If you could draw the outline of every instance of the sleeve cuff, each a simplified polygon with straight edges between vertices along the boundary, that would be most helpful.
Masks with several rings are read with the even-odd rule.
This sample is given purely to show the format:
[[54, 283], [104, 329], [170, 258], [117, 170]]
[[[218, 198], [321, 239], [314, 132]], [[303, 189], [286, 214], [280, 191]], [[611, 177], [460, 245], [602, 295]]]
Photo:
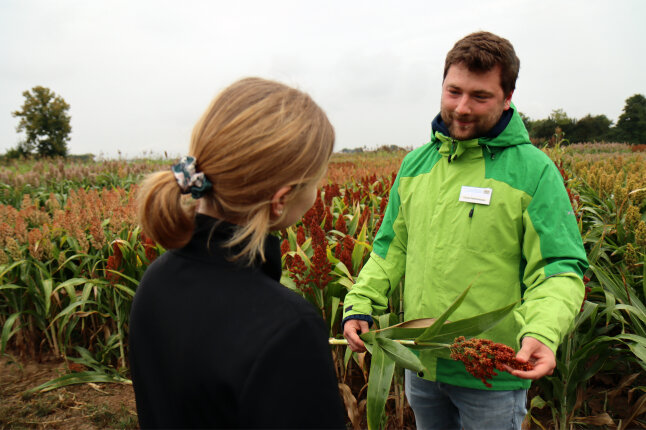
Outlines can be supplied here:
[[355, 315], [350, 315], [346, 317], [342, 320], [341, 329], [343, 330], [344, 325], [346, 321], [354, 319], [359, 320], [365, 321], [369, 323], [369, 326], [372, 326], [373, 322], [373, 318], [369, 315], [357, 314]]

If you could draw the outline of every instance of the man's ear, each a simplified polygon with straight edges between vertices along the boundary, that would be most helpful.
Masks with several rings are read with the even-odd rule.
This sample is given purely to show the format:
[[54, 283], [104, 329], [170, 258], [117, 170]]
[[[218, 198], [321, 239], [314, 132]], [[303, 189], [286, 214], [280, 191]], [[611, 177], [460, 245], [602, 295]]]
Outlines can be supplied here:
[[286, 200], [286, 195], [291, 191], [292, 187], [290, 186], [284, 186], [279, 189], [273, 196], [271, 202], [271, 215], [276, 218], [280, 217], [283, 213], [285, 208]]
[[504, 110], [508, 110], [510, 108], [512, 96], [514, 91], [513, 90], [505, 97], [504, 102]]

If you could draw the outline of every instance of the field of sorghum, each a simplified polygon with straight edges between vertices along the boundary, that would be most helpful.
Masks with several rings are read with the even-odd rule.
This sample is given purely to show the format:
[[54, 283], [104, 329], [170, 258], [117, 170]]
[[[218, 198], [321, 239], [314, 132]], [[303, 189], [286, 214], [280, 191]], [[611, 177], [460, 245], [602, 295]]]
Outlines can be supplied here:
[[[85, 370], [63, 378], [52, 385], [83, 381], [122, 381], [128, 378], [127, 359], [128, 312], [137, 284], [147, 265], [164, 250], [143, 235], [135, 224], [134, 193], [143, 174], [170, 166], [170, 160], [112, 161], [76, 163], [52, 160], [24, 162], [0, 166], [0, 353], [34, 357], [54, 354]], [[587, 274], [587, 299], [572, 331], [558, 352], [556, 373], [534, 384], [530, 392], [531, 408], [528, 418], [535, 426], [561, 427], [616, 426], [620, 428], [646, 428], [646, 308], [644, 304], [646, 289], [644, 258], [646, 250], [646, 154], [624, 144], [583, 144], [544, 148], [560, 169], [575, 209], [591, 266]], [[298, 225], [281, 232], [284, 264], [283, 283], [303, 295], [318, 308], [328, 324], [331, 338], [338, 335], [343, 298], [367, 257], [383, 214], [394, 177], [405, 151], [335, 154], [315, 204]], [[365, 424], [365, 399], [369, 357], [351, 354], [340, 345], [331, 348], [350, 423], [357, 428]], [[405, 427], [412, 423], [404, 398], [402, 371], [397, 369], [387, 407], [390, 426]], [[398, 322], [402, 285], [390, 298], [390, 321]]]

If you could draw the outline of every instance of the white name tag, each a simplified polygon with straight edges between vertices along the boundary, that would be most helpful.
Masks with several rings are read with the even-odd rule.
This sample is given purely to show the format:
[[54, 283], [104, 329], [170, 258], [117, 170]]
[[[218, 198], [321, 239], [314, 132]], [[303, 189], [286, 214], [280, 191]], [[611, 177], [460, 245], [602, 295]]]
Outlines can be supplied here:
[[462, 186], [459, 198], [459, 201], [480, 204], [485, 205], [489, 205], [491, 200], [492, 190], [491, 188], [484, 188], [474, 187]]

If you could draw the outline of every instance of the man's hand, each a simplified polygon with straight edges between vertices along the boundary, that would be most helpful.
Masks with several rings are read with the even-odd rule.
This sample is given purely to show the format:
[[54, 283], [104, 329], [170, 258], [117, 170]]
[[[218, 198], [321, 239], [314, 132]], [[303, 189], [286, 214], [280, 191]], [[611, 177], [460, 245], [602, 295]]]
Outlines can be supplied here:
[[369, 331], [369, 325], [367, 321], [360, 320], [356, 319], [350, 319], [345, 322], [343, 335], [347, 340], [351, 350], [354, 352], [365, 352], [366, 350], [364, 343], [360, 338], [359, 334]]
[[528, 362], [533, 365], [533, 370], [527, 371], [516, 370], [509, 368], [506, 370], [511, 374], [520, 378], [537, 380], [546, 375], [551, 375], [556, 365], [555, 356], [551, 349], [541, 342], [534, 338], [527, 336], [522, 339], [522, 347], [516, 356], [517, 360], [524, 363]]

